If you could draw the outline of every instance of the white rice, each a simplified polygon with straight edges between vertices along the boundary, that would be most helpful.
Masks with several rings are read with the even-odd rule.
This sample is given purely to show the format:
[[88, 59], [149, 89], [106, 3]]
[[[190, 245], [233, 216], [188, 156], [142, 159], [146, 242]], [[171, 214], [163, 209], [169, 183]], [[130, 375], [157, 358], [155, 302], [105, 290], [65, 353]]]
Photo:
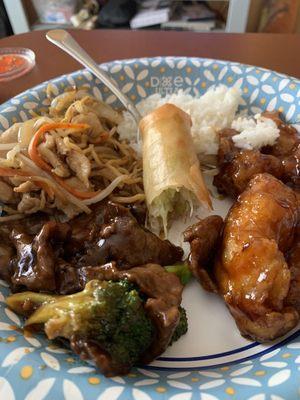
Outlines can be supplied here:
[[240, 117], [236, 119], [232, 122], [232, 128], [240, 132], [240, 134], [233, 136], [233, 140], [236, 146], [243, 149], [259, 149], [264, 146], [269, 145], [273, 145], [278, 137], [280, 132], [276, 125], [274, 121], [268, 118], [261, 117], [261, 114], [257, 114], [253, 117]]
[[[242, 134], [235, 136], [237, 146], [245, 148], [257, 148], [267, 144], [272, 144], [277, 138], [277, 132], [275, 133], [273, 124], [262, 120], [262, 118], [256, 121], [252, 119], [244, 118], [240, 117], [234, 122], [238, 107], [241, 102], [241, 94], [240, 90], [234, 87], [229, 88], [223, 85], [210, 88], [205, 94], [200, 97], [195, 97], [182, 91], [174, 94], [163, 97], [159, 94], [154, 94], [139, 102], [136, 106], [143, 117], [156, 108], [166, 103], [170, 103], [174, 104], [189, 114], [192, 120], [192, 127], [191, 131], [194, 141], [196, 150], [199, 155], [213, 155], [217, 154], [218, 148], [218, 139], [217, 132], [222, 129], [234, 126]], [[127, 139], [132, 143], [136, 142], [137, 134], [137, 127], [130, 113], [125, 111], [123, 114], [124, 118], [118, 128], [121, 139]], [[133, 146], [138, 150], [138, 145]], [[250, 138], [253, 133], [254, 137]], [[262, 136], [267, 135], [267, 138]]]

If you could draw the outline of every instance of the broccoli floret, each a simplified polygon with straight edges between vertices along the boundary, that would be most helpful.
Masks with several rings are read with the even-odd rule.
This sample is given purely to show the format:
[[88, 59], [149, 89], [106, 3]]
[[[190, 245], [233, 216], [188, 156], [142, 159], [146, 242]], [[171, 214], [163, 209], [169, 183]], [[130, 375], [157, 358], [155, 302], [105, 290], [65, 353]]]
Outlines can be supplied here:
[[188, 322], [186, 312], [184, 308], [180, 306], [179, 309], [180, 315], [180, 319], [178, 324], [172, 337], [170, 344], [171, 345], [176, 341], [183, 335], [187, 332], [188, 328]]
[[192, 274], [189, 268], [188, 267], [187, 262], [183, 262], [185, 263], [179, 263], [172, 265], [164, 267], [167, 271], [175, 274], [180, 280], [182, 284], [182, 285], [186, 285], [190, 280], [192, 278]]
[[136, 363], [144, 352], [150, 345], [152, 341], [154, 333], [154, 327], [151, 320], [147, 316], [143, 306], [144, 302], [139, 293], [132, 284], [125, 280], [118, 282], [107, 282], [104, 290], [97, 290], [97, 302], [93, 307], [94, 319], [89, 319], [86, 330], [97, 342], [101, 343], [101, 347], [107, 351], [116, 363], [132, 365]]
[[127, 365], [131, 366], [136, 363], [152, 342], [155, 328], [152, 322], [148, 317], [143, 307], [144, 301], [134, 286], [126, 280], [115, 282], [94, 280], [87, 283], [83, 291], [72, 295], [62, 296], [55, 296], [26, 292], [13, 295], [7, 299], [8, 305], [17, 312], [24, 314], [25, 299], [34, 308], [40, 306], [29, 318], [26, 322], [25, 327], [30, 327], [40, 324], [44, 324], [44, 328], [48, 338], [53, 339], [57, 337], [63, 337], [69, 339], [74, 335], [98, 343], [102, 349], [109, 353], [115, 366]]

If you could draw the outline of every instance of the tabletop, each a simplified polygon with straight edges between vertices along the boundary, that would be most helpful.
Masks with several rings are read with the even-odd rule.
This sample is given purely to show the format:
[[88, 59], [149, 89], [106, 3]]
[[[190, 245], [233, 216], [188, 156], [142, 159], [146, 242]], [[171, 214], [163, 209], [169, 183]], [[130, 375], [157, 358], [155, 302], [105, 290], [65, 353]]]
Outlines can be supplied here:
[[[245, 34], [205, 33], [143, 30], [139, 31], [121, 30], [95, 30], [91, 31], [77, 30], [69, 31], [98, 63], [119, 59], [159, 56], [186, 56], [203, 57], [234, 61], [264, 67], [296, 77], [300, 79], [300, 55], [297, 50], [300, 46], [300, 35], [294, 34], [259, 34], [249, 33]], [[45, 35], [46, 31], [35, 31], [29, 33], [7, 37], [0, 40], [0, 47], [22, 46], [32, 49], [36, 55], [36, 65], [32, 71], [24, 76], [9, 82], [0, 83], [0, 103], [31, 87], [60, 75], [74, 71], [81, 68], [79, 64], [46, 40]]]

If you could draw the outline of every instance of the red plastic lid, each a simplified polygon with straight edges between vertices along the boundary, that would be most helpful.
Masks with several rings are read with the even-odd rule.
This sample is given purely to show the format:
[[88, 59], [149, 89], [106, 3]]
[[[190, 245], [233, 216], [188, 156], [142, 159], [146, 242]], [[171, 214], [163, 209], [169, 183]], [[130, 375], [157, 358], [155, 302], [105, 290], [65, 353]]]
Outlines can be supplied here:
[[6, 81], [14, 79], [23, 75], [30, 71], [34, 67], [35, 63], [35, 54], [32, 50], [18, 47], [12, 48], [0, 48], [0, 81]]

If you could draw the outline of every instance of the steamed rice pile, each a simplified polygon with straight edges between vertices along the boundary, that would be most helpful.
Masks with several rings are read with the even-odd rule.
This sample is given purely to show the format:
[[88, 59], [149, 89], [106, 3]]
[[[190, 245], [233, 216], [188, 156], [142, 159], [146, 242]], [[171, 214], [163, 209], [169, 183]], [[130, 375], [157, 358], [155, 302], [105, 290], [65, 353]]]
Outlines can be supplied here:
[[[234, 87], [229, 88], [223, 85], [210, 88], [205, 94], [200, 97], [194, 97], [182, 91], [174, 94], [163, 97], [159, 94], [154, 94], [143, 100], [137, 104], [137, 108], [143, 117], [156, 108], [166, 103], [171, 103], [179, 107], [190, 115], [192, 120], [192, 134], [196, 150], [199, 156], [210, 155], [215, 155], [218, 151], [218, 131], [225, 128], [231, 128], [236, 129], [240, 133], [233, 138], [236, 146], [241, 148], [250, 149], [254, 148], [258, 149], [264, 145], [273, 145], [279, 135], [279, 132], [275, 123], [269, 119], [263, 118], [259, 114], [254, 117], [242, 116], [237, 115], [238, 108], [241, 103], [242, 98], [240, 90]], [[137, 128], [134, 120], [129, 112], [125, 111], [123, 120], [118, 127], [118, 131], [120, 135], [121, 139], [126, 139], [133, 144], [136, 140], [137, 134]]]

